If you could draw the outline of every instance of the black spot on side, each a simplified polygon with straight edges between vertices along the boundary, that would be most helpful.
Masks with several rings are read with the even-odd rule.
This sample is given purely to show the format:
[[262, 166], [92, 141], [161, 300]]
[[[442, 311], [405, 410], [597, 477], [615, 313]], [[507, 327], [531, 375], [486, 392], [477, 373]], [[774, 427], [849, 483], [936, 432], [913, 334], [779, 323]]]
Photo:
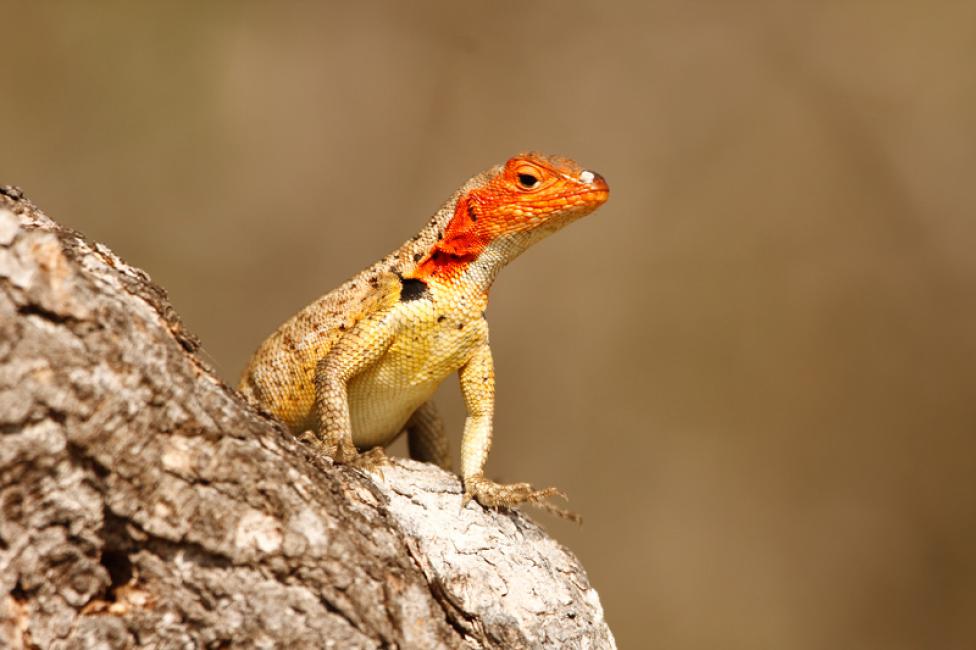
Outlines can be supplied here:
[[472, 222], [476, 222], [478, 220], [478, 216], [475, 211], [472, 203], [468, 202], [467, 205], [467, 212]]
[[439, 315], [441, 316], [438, 316], [437, 321], [438, 323], [442, 322], [447, 318], [443, 315]]
[[429, 295], [429, 289], [426, 283], [418, 279], [409, 278], [401, 280], [400, 302], [406, 302], [424, 298]]
[[422, 257], [422, 255], [421, 253], [417, 253], [413, 255], [413, 260], [414, 262], [418, 262]]

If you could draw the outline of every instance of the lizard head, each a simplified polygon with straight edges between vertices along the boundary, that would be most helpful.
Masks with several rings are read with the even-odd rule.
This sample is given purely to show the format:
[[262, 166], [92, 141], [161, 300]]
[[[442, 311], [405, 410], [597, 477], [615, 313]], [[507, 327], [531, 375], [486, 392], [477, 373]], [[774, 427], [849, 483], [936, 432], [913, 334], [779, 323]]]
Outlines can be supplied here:
[[604, 203], [609, 195], [609, 188], [603, 177], [594, 172], [582, 169], [580, 165], [568, 159], [531, 153], [514, 156], [496, 171], [482, 187], [471, 190], [465, 198], [467, 210], [482, 219], [481, 234], [496, 237], [531, 231], [540, 228], [551, 231], [591, 212]]
[[418, 265], [417, 272], [418, 277], [434, 275], [455, 275], [477, 260], [493, 268], [492, 273], [537, 241], [601, 206], [609, 198], [609, 186], [600, 174], [585, 169], [570, 159], [533, 153], [516, 155], [505, 163], [476, 178], [458, 198], [452, 216], [441, 237]]

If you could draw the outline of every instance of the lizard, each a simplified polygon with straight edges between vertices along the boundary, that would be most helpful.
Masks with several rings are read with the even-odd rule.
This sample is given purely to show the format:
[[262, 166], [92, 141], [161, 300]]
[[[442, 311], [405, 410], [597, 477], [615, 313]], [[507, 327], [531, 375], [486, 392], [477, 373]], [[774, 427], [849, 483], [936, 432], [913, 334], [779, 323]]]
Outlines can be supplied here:
[[499, 484], [485, 477], [484, 468], [492, 440], [495, 377], [485, 312], [490, 288], [500, 269], [535, 243], [602, 205], [610, 195], [605, 178], [566, 158], [526, 152], [470, 178], [440, 207], [422, 230], [396, 250], [295, 314], [260, 345], [242, 374], [239, 389], [249, 401], [282, 420], [295, 435], [338, 463], [369, 469], [387, 462], [382, 448], [406, 431], [410, 457], [452, 469], [445, 427], [431, 398], [439, 384], [456, 371], [467, 412], [461, 446], [462, 508], [473, 498], [484, 507], [512, 507], [526, 502], [572, 519], [576, 516], [545, 501], [549, 497], [566, 495], [555, 488], [536, 489], [527, 483]]

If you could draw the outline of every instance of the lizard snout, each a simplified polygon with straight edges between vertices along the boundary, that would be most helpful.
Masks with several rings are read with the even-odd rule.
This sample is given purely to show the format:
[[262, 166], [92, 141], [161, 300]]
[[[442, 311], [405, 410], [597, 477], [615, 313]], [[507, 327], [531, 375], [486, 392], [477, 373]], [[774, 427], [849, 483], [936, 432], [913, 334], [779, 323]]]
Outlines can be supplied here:
[[601, 191], [609, 191], [609, 187], [606, 181], [602, 175], [596, 172], [589, 170], [583, 170], [579, 176], [579, 181], [591, 186], [593, 189]]

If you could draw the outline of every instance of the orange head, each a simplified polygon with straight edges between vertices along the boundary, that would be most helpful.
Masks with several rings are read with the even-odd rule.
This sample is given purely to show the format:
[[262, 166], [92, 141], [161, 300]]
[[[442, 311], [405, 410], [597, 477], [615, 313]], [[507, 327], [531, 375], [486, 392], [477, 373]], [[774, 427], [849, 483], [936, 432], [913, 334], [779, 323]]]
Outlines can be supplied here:
[[600, 174], [583, 169], [573, 160], [527, 152], [516, 156], [486, 175], [483, 182], [476, 185], [459, 197], [453, 215], [440, 239], [417, 266], [416, 276], [421, 278], [433, 275], [456, 275], [489, 249], [503, 265], [536, 241], [596, 209], [609, 198], [609, 187]]

